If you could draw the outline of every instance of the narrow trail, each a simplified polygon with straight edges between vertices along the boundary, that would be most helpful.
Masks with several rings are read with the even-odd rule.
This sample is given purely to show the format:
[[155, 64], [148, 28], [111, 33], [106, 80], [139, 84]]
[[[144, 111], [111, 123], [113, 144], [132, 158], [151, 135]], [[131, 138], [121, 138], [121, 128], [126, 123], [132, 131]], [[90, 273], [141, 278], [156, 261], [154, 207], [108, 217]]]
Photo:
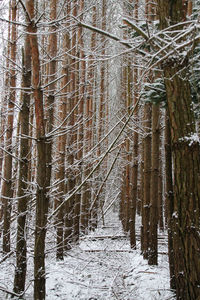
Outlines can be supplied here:
[[[172, 294], [169, 290], [169, 279], [167, 259], [165, 253], [159, 256], [159, 266], [155, 267], [150, 267], [140, 254], [140, 247], [138, 242], [138, 250], [131, 250], [128, 239], [124, 234], [117, 216], [113, 214], [106, 218], [106, 226], [101, 226], [95, 231], [86, 236], [81, 239], [79, 245], [69, 251], [63, 262], [49, 263], [47, 266], [48, 271], [47, 282], [47, 300], [108, 300], [119, 300], [166, 299], [173, 299]], [[166, 251], [166, 242], [164, 237], [162, 240], [163, 250], [161, 251]]]
[[[46, 286], [46, 300], [171, 300], [175, 298], [169, 288], [169, 277], [167, 253], [167, 243], [166, 234], [159, 233], [159, 266], [149, 266], [142, 256], [140, 252], [139, 232], [140, 220], [137, 218], [138, 238], [136, 250], [131, 250], [128, 238], [123, 231], [119, 220], [117, 214], [110, 212], [105, 219], [105, 226], [100, 225], [96, 230], [81, 238], [79, 244], [66, 253], [64, 261], [56, 261], [55, 254], [55, 245], [52, 241], [52, 232], [49, 238], [50, 244], [47, 243], [46, 272], [47, 281]], [[5, 291], [12, 291], [13, 285], [13, 277], [15, 265], [15, 257], [14, 255], [1, 263], [0, 278], [0, 288], [4, 289], [0, 291], [0, 300], [5, 298], [10, 299], [9, 294]], [[27, 276], [26, 285], [27, 288], [24, 300], [33, 300], [33, 284], [34, 280], [33, 276], [34, 272], [33, 267], [33, 256], [31, 251], [29, 251]], [[33, 250], [33, 245], [29, 248]]]

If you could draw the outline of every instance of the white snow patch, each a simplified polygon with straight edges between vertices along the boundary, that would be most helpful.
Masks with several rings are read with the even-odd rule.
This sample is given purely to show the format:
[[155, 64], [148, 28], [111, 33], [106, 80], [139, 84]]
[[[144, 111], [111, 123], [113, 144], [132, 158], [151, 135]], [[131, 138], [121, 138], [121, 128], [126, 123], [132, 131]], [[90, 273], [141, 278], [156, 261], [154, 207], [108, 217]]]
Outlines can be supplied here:
[[189, 142], [189, 146], [190, 146], [194, 143], [200, 143], [200, 139], [197, 133], [195, 133], [190, 136], [185, 136], [185, 137], [180, 139], [180, 141], [188, 141]]
[[[112, 214], [106, 220], [106, 226], [101, 226], [95, 231], [80, 239], [80, 243], [66, 254], [64, 261], [56, 261], [55, 257], [55, 253], [48, 254], [46, 261], [47, 282], [46, 283], [46, 300], [118, 300], [151, 300], [160, 299], [164, 300], [175, 299], [174, 294], [170, 291], [169, 282], [169, 272], [167, 250], [167, 239], [166, 234], [158, 234], [163, 236], [159, 245], [159, 265], [154, 267], [149, 265], [143, 258], [140, 253], [140, 242], [137, 241], [137, 250], [131, 250], [128, 239], [122, 230], [121, 225], [116, 215]], [[0, 275], [0, 286], [12, 292], [15, 257], [13, 256], [1, 264]], [[33, 257], [30, 255], [28, 262], [27, 283], [26, 300], [33, 300]], [[0, 291], [0, 299], [9, 299], [6, 293]]]

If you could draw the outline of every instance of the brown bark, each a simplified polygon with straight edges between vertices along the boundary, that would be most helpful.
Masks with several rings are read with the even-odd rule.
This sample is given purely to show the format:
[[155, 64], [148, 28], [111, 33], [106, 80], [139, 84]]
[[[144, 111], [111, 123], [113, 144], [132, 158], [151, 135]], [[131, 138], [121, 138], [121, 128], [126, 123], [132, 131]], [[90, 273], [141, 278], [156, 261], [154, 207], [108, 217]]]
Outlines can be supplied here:
[[157, 237], [158, 217], [158, 189], [159, 167], [159, 140], [160, 142], [159, 121], [160, 109], [159, 105], [153, 103], [152, 108], [152, 157], [151, 161], [152, 161], [151, 175], [151, 179], [150, 202], [150, 216], [149, 239], [149, 244], [148, 263], [151, 265], [157, 265], [158, 263], [158, 241]]
[[[7, 47], [7, 51], [6, 70], [7, 70], [5, 76], [4, 88], [5, 92], [4, 98], [1, 103], [1, 138], [0, 143], [1, 141], [1, 146], [4, 147], [4, 143], [5, 139], [4, 135], [6, 127], [6, 107], [7, 99], [9, 96], [8, 91], [10, 78], [9, 71], [10, 59], [9, 61], [10, 55], [10, 44], [8, 43]], [[1, 175], [0, 182], [2, 186], [3, 170], [3, 165], [4, 153], [2, 148], [0, 151], [0, 173]], [[11, 23], [9, 23], [8, 26], [8, 34], [7, 36], [9, 42], [11, 39]], [[1, 199], [0, 219], [0, 221], [2, 221], [3, 215], [3, 199]], [[11, 21], [11, 0], [9, 3], [9, 21]], [[0, 234], [1, 236], [1, 232]]]
[[[123, 206], [124, 214], [124, 218], [123, 222], [124, 226], [124, 230], [127, 232], [131, 231], [130, 239], [131, 247], [134, 247], [135, 242], [134, 223], [135, 223], [134, 219], [135, 215], [134, 212], [133, 191], [133, 187], [132, 183], [133, 177], [133, 171], [131, 165], [133, 159], [133, 153], [131, 153], [132, 138], [130, 138], [131, 134], [129, 128], [126, 133], [125, 144], [125, 157], [126, 163], [124, 175], [125, 176], [124, 181], [123, 191], [124, 197], [124, 208]], [[130, 110], [133, 103], [133, 90], [132, 88], [134, 79], [132, 66], [133, 60], [132, 56], [126, 55], [123, 62], [124, 66], [122, 70], [122, 96], [125, 102], [126, 112], [130, 115]], [[131, 16], [133, 15], [132, 9], [131, 11], [128, 6], [124, 5], [124, 14]], [[123, 34], [125, 39], [129, 36], [129, 29], [125, 29]], [[132, 218], [131, 216], [132, 213]]]
[[[57, 35], [56, 31], [57, 27], [55, 24], [50, 27], [49, 32], [50, 30], [49, 41], [48, 54], [50, 57], [50, 61], [48, 65], [47, 75], [50, 81], [48, 89], [47, 106], [47, 114], [46, 118], [47, 120], [46, 125], [46, 129], [47, 133], [51, 133], [52, 129], [53, 129], [54, 117], [54, 110], [56, 83], [54, 82], [56, 78], [57, 62], [56, 63], [57, 45]], [[53, 142], [51, 137], [51, 135], [46, 144], [46, 161], [47, 169], [46, 171], [47, 173], [46, 182], [48, 188], [51, 184], [52, 168], [52, 150]], [[50, 3], [50, 19], [52, 22], [56, 20], [57, 16], [57, 0], [51, 0]], [[48, 193], [49, 194], [50, 192], [50, 188], [49, 188]]]
[[[69, 73], [69, 57], [67, 53], [70, 49], [70, 37], [67, 31], [69, 24], [67, 21], [66, 26], [66, 32], [63, 38], [62, 45], [64, 52], [62, 68], [62, 73], [64, 76], [61, 82], [61, 90], [63, 94], [60, 100], [59, 107], [59, 121], [62, 125], [60, 129], [63, 131], [65, 130], [66, 123], [65, 119], [67, 115], [67, 94], [69, 91], [70, 74]], [[61, 208], [58, 212], [56, 216], [57, 245], [56, 254], [57, 259], [63, 259], [63, 251], [71, 249], [69, 243], [72, 232], [71, 221], [70, 223], [69, 216], [70, 212], [68, 203], [65, 204], [65, 209]], [[65, 163], [67, 135], [64, 131], [58, 138], [58, 163], [57, 180], [59, 180], [58, 191], [58, 195], [55, 201], [55, 209], [63, 202], [66, 190], [66, 186], [65, 182], [66, 172], [65, 173], [66, 167]], [[65, 10], [67, 17], [70, 13], [70, 4], [68, 3]]]
[[143, 196], [142, 217], [142, 238], [143, 244], [141, 245], [141, 249], [143, 253], [143, 257], [146, 259], [148, 258], [149, 238], [149, 233], [150, 211], [150, 192], [151, 170], [151, 131], [150, 133], [151, 125], [151, 104], [147, 103], [144, 106], [144, 122], [145, 134], [143, 143], [144, 145], [144, 169], [143, 173], [144, 179], [143, 177], [144, 192]]
[[[12, 154], [12, 138], [13, 132], [14, 110], [14, 106], [16, 93], [14, 89], [16, 85], [16, 73], [15, 69], [16, 53], [16, 45], [17, 33], [15, 24], [12, 24], [11, 31], [10, 60], [11, 58], [10, 69], [10, 80], [9, 84], [11, 89], [10, 90], [8, 100], [8, 106], [7, 127], [6, 131], [5, 144], [6, 152], [4, 155], [4, 161], [3, 180], [1, 190], [2, 197], [3, 215], [4, 216], [3, 223], [3, 252], [7, 254], [10, 250], [10, 228], [11, 206], [11, 199], [13, 195], [12, 180], [12, 161], [13, 163]], [[11, 19], [14, 23], [16, 20], [17, 6], [15, 0], [11, 0]]]
[[[200, 187], [199, 179], [200, 173], [200, 160], [199, 153], [200, 149], [199, 142], [194, 141], [192, 137], [195, 132], [195, 121], [194, 114], [192, 110], [192, 101], [189, 80], [182, 79], [187, 77], [186, 70], [190, 67], [187, 59], [182, 62], [178, 61], [171, 64], [167, 61], [162, 65], [164, 73], [171, 130], [172, 150], [174, 170], [174, 194], [173, 223], [174, 234], [173, 237], [173, 245], [175, 265], [175, 278], [177, 299], [186, 300], [194, 300], [200, 298], [200, 287], [198, 283], [200, 282], [200, 255], [199, 251], [200, 243], [199, 231]], [[170, 17], [170, 24], [176, 24], [185, 20], [185, 10], [182, 1], [178, 0], [165, 2], [158, 0], [160, 23], [162, 29], [167, 27], [166, 19]]]
[[187, 12], [188, 16], [191, 16], [192, 12], [193, 5], [192, 0], [188, 0], [187, 8]]
[[[29, 134], [29, 118], [30, 100], [30, 96], [29, 92], [22, 91], [21, 97], [22, 99], [21, 103], [20, 120], [20, 132], [21, 136], [20, 143], [20, 150], [19, 173], [19, 177], [18, 186], [17, 197], [19, 197], [18, 204], [17, 234], [16, 259], [16, 265], [14, 283], [14, 292], [19, 294], [24, 291], [25, 287], [26, 274], [27, 262], [26, 228], [27, 207], [29, 198], [26, 194], [27, 193], [28, 171], [28, 157], [30, 149], [29, 148], [29, 142], [28, 138]], [[22, 88], [31, 88], [31, 57], [30, 44], [28, 34], [25, 39], [25, 43], [23, 61]]]
[[[95, 66], [93, 61], [94, 57], [91, 53], [88, 67], [88, 71], [87, 78], [88, 76], [89, 85], [87, 89], [87, 94], [86, 92], [87, 97], [85, 100], [84, 113], [86, 121], [84, 125], [84, 153], [85, 155], [89, 152], [92, 147], [93, 139], [93, 123], [94, 103], [94, 99], [95, 77]], [[89, 207], [91, 199], [91, 192], [90, 183], [86, 182], [83, 188], [81, 207], [81, 230], [85, 233], [87, 229], [89, 224]], [[91, 165], [87, 160], [83, 166], [83, 177], [87, 177], [91, 170]], [[92, 52], [95, 51], [96, 45], [96, 33], [92, 31], [90, 47]], [[92, 12], [92, 22], [93, 26], [96, 26], [97, 18], [97, 8], [95, 5]]]
[[[105, 133], [106, 111], [107, 107], [106, 106], [106, 88], [105, 90], [107, 72], [106, 71], [106, 66], [107, 62], [106, 61], [102, 61], [100, 67], [100, 77], [99, 90], [100, 94], [99, 105], [97, 113], [97, 122], [98, 126], [97, 131], [97, 139], [99, 143]], [[99, 207], [103, 208], [104, 199], [102, 199], [96, 198], [96, 200], [93, 206], [92, 210], [90, 210], [90, 227], [94, 230], [97, 226], [97, 215], [98, 209]], [[103, 0], [101, 6], [102, 4], [101, 11], [101, 28], [104, 32], [106, 30], [107, 22], [107, 17], [106, 13], [107, 9], [107, 4], [106, 0]], [[102, 35], [100, 40], [101, 44], [101, 56], [104, 57], [106, 53], [106, 39], [104, 35]], [[100, 156], [103, 150], [104, 151], [105, 144], [104, 143], [100, 143], [97, 149], [97, 157], [101, 157]], [[95, 192], [99, 190], [99, 185], [97, 182], [94, 187]], [[102, 176], [100, 173], [96, 175], [99, 179], [97, 181], [101, 182], [102, 178]], [[104, 168], [106, 169], [107, 168], [106, 161], [106, 159], [104, 163]], [[95, 104], [97, 107], [97, 102]], [[93, 17], [95, 17], [96, 18], [95, 14]], [[97, 200], [98, 200], [99, 199], [99, 204]]]
[[[98, 131], [98, 141], [100, 141], [103, 135], [105, 124], [105, 85], [106, 67], [106, 63], [104, 60], [101, 64], [100, 75], [100, 97], [99, 110], [98, 115], [99, 113], [98, 120], [99, 118]], [[106, 0], [103, 0], [102, 3], [102, 12], [101, 16], [102, 18], [102, 22], [101, 27], [104, 32], [106, 29]], [[105, 52], [106, 42], [105, 36], [102, 35], [101, 38], [101, 45], [102, 49], [101, 54], [103, 58], [105, 56]], [[97, 153], [97, 156], [100, 156], [101, 152], [101, 145], [99, 145]]]
[[[136, 239], [135, 226], [136, 206], [138, 199], [138, 134], [137, 130], [138, 130], [137, 126], [135, 126], [133, 136], [133, 154], [132, 158], [133, 162], [133, 165], [131, 169], [131, 191], [130, 212], [130, 240], [131, 248], [136, 248]], [[137, 104], [138, 98], [137, 84], [138, 78], [138, 69], [135, 68], [133, 72], [134, 73], [133, 80], [134, 84], [133, 85], [134, 89], [134, 93], [133, 106]], [[137, 21], [138, 17], [138, 1], [135, 2], [134, 12], [134, 16]], [[133, 115], [135, 123], [139, 122], [138, 121], [138, 109], [137, 107]], [[134, 63], [136, 62], [135, 60]]]
[[160, 140], [160, 144], [159, 161], [159, 170], [158, 187], [158, 211], [159, 225], [159, 229], [163, 231], [164, 231], [164, 217], [163, 213], [164, 211], [163, 194], [163, 178], [164, 180], [163, 171], [163, 161], [162, 156], [163, 158], [163, 152], [161, 148], [162, 146], [162, 136], [161, 136]]
[[174, 289], [176, 288], [175, 275], [175, 269], [174, 271], [175, 265], [174, 257], [173, 244], [173, 219], [172, 219], [174, 207], [173, 185], [172, 172], [172, 159], [171, 138], [171, 134], [169, 121], [168, 112], [166, 109], [165, 122], [165, 208], [167, 213], [166, 215], [167, 219], [168, 233], [168, 247], [169, 259], [170, 281], [170, 286], [173, 290]]
[[[83, 165], [82, 167], [83, 147], [83, 115], [84, 103], [85, 85], [86, 67], [86, 63], [84, 59], [84, 53], [82, 49], [84, 48], [83, 39], [83, 31], [81, 26], [78, 31], [77, 39], [80, 45], [81, 50], [80, 48], [78, 55], [79, 55], [81, 60], [77, 65], [77, 73], [79, 73], [79, 75], [77, 81], [76, 87], [78, 90], [78, 97], [77, 97], [79, 101], [78, 112], [78, 121], [80, 124], [78, 129], [77, 130], [77, 159], [79, 162], [78, 166], [78, 170], [76, 172], [76, 186], [80, 185], [82, 178], [82, 171]], [[81, 192], [83, 191], [79, 191], [76, 195], [75, 200], [74, 214], [73, 227], [73, 238], [76, 243], [79, 240], [80, 230], [80, 221], [81, 199]], [[84, 9], [84, 0], [80, 0], [79, 7], [79, 14], [81, 15]]]
[[[48, 95], [46, 99], [46, 111], [47, 109], [46, 116], [46, 132], [50, 134], [50, 136], [46, 142], [46, 182], [48, 198], [48, 203], [50, 199], [51, 186], [52, 170], [53, 161], [52, 156], [53, 138], [51, 137], [51, 133], [53, 129], [54, 120], [54, 116], [55, 98], [56, 85], [55, 78], [56, 80], [57, 63], [56, 59], [57, 51], [57, 26], [54, 22], [57, 18], [57, 10], [58, 0], [50, 0], [50, 19], [53, 24], [49, 29], [50, 33], [48, 39], [49, 39], [48, 48], [48, 53], [50, 61], [47, 65], [46, 70], [47, 79], [49, 79], [48, 86], [48, 92], [47, 90]], [[44, 9], [45, 12], [45, 7]], [[45, 2], [44, 5], [45, 6]]]
[[[143, 253], [143, 258], [147, 259], [149, 254], [149, 250], [150, 232], [149, 234], [150, 226], [150, 206], [151, 196], [150, 198], [151, 192], [151, 163], [152, 165], [151, 158], [152, 157], [151, 150], [152, 146], [150, 145], [152, 144], [151, 137], [151, 130], [152, 107], [151, 103], [145, 103], [144, 106], [144, 125], [145, 135], [143, 143], [144, 143], [144, 175], [143, 179], [144, 187], [143, 201], [142, 214], [142, 236], [141, 240], [142, 242], [141, 249]], [[154, 14], [152, 1], [148, 0], [146, 0], [145, 3], [145, 10], [146, 18], [147, 22], [151, 22], [154, 18]], [[152, 77], [152, 74], [149, 75]]]
[[37, 149], [37, 180], [36, 203], [36, 215], [35, 236], [34, 259], [34, 299], [41, 300], [45, 299], [45, 285], [46, 281], [45, 268], [45, 244], [46, 230], [48, 207], [47, 186], [46, 177], [47, 173], [46, 162], [46, 149], [45, 126], [44, 118], [43, 97], [43, 93], [41, 88], [40, 69], [40, 61], [38, 44], [37, 33], [37, 28], [34, 22], [35, 13], [34, 8], [35, 0], [26, 0], [26, 8], [31, 20], [28, 25], [27, 29], [29, 36], [31, 48], [32, 64], [32, 79], [33, 93], [35, 108], [36, 127]]
[[122, 225], [124, 231], [126, 232], [127, 231], [126, 227], [127, 229], [126, 214], [126, 189], [125, 180], [126, 178], [125, 173], [125, 169], [124, 172], [122, 174], [122, 182], [121, 186], [120, 201], [120, 210], [119, 215]]
[[[69, 131], [67, 137], [68, 150], [66, 160], [67, 158], [67, 175], [68, 181], [67, 188], [69, 193], [75, 189], [76, 183], [76, 171], [73, 165], [77, 156], [77, 127], [75, 127], [76, 122], [77, 118], [77, 108], [74, 107], [77, 105], [77, 96], [78, 94], [77, 81], [77, 34], [76, 29], [73, 29], [71, 33], [72, 34], [71, 39], [71, 47], [70, 52], [71, 56], [70, 65], [70, 80], [71, 78], [70, 87], [70, 95], [71, 95], [68, 99], [68, 104], [67, 102], [69, 116], [68, 121]], [[73, 232], [73, 221], [75, 217], [75, 213], [74, 211], [76, 200], [75, 194], [69, 201], [69, 207], [70, 211], [69, 215], [71, 215], [71, 220], [69, 220], [69, 227], [72, 227], [72, 234]], [[76, 17], [78, 12], [78, 0], [75, 0], [71, 5], [71, 11], [72, 15]]]

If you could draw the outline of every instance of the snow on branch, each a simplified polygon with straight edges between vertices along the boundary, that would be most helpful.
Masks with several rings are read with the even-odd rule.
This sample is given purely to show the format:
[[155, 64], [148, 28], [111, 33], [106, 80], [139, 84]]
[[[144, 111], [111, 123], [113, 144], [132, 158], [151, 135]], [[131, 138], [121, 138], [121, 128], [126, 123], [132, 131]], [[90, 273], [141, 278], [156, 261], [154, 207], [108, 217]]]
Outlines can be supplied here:
[[108, 37], [109, 38], [116, 41], [125, 46], [129, 48], [133, 48], [132, 47], [127, 41], [123, 40], [122, 40], [118, 37], [117, 36], [110, 33], [106, 31], [100, 29], [91, 25], [84, 23], [73, 16], [72, 15], [73, 19], [75, 19], [77, 21], [77, 25], [85, 28], [96, 32]]
[[141, 36], [146, 40], [148, 41], [149, 39], [148, 35], [146, 35], [146, 33], [139, 27], [135, 24], [130, 21], [129, 19], [125, 18], [123, 20], [124, 24], [129, 26], [133, 29]]

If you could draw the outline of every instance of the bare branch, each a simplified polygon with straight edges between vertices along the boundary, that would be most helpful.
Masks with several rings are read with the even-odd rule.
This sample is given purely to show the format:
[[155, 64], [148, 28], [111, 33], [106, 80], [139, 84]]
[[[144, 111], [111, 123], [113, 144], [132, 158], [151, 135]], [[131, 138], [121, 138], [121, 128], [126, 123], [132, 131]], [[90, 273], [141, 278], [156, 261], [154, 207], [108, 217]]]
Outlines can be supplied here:
[[103, 35], [111, 39], [116, 41], [125, 46], [129, 48], [133, 48], [132, 47], [127, 41], [123, 40], [122, 40], [118, 37], [117, 36], [110, 33], [106, 31], [100, 29], [91, 25], [89, 25], [85, 23], [82, 22], [73, 16], [72, 17], [77, 21], [77, 25], [80, 26], [81, 26], [92, 31], [94, 31]]
[[22, 0], [19, 0], [20, 5], [21, 4], [24, 11], [29, 21], [30, 23], [31, 21], [31, 19], [29, 14], [25, 6], [25, 5]]
[[148, 42], [149, 38], [143, 30], [129, 20], [130, 19], [124, 18], [123, 21], [125, 25], [129, 26], [133, 29], [141, 36], [146, 40], [147, 40]]

